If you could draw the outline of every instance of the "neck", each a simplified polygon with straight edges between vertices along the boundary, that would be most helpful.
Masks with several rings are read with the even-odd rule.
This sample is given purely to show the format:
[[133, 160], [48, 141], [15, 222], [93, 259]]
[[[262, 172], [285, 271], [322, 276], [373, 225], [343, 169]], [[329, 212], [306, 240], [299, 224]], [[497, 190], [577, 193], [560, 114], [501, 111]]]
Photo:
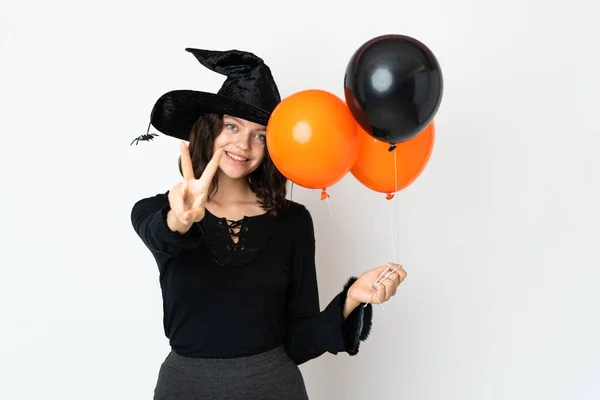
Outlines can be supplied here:
[[235, 203], [245, 203], [253, 201], [256, 197], [250, 188], [247, 178], [231, 179], [220, 171], [219, 170], [218, 181], [218, 189], [217, 191], [211, 200], [222, 205], [229, 205]]

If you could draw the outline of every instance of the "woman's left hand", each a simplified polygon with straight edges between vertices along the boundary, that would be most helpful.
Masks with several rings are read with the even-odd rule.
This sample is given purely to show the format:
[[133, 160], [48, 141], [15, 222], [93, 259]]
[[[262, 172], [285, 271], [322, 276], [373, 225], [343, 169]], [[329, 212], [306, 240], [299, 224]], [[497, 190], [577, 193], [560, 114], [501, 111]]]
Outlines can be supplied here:
[[[400, 266], [394, 265], [390, 269], [388, 265], [385, 265], [366, 272], [361, 275], [351, 286], [348, 291], [348, 299], [356, 303], [366, 303], [377, 304], [386, 302], [395, 295], [398, 287], [403, 281], [407, 275], [406, 271]], [[388, 270], [389, 269], [383, 276], [381, 276], [384, 271]]]

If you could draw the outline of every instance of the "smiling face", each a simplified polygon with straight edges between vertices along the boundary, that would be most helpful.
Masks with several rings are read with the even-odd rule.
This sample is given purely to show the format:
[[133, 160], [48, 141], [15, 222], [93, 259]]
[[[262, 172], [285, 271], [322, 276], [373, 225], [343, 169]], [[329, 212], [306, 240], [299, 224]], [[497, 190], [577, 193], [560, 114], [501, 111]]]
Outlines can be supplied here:
[[221, 148], [225, 151], [220, 163], [220, 168], [223, 174], [232, 179], [239, 179], [247, 176], [259, 167], [265, 155], [266, 147], [266, 127], [262, 125], [246, 120], [227, 115], [223, 115], [223, 126], [221, 132], [215, 139], [214, 146], [214, 150]]
[[[190, 133], [189, 148], [195, 175], [197, 179], [201, 177], [215, 150], [221, 148], [233, 156], [225, 154], [220, 158], [219, 171], [213, 178], [209, 194], [209, 198], [215, 195], [218, 190], [221, 179], [243, 179], [249, 184], [250, 188], [256, 195], [263, 209], [276, 214], [284, 211], [289, 204], [286, 198], [287, 190], [287, 179], [277, 168], [270, 157], [266, 144], [266, 127], [252, 122], [215, 113], [201, 115], [194, 124]], [[236, 155], [241, 156], [243, 160], [235, 160]]]

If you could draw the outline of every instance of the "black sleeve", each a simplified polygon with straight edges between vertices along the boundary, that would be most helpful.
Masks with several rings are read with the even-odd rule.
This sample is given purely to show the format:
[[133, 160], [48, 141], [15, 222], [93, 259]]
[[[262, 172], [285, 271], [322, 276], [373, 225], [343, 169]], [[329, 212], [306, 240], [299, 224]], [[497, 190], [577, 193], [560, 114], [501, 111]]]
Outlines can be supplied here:
[[167, 224], [167, 214], [170, 209], [167, 193], [151, 197], [142, 199], [135, 203], [131, 212], [131, 219], [134, 230], [154, 256], [158, 263], [159, 267], [164, 266], [169, 259], [178, 255], [185, 251], [198, 247], [201, 243], [202, 231], [200, 225], [196, 223], [183, 235], [177, 232], [171, 231]]
[[300, 217], [294, 219], [295, 239], [292, 266], [292, 282], [288, 295], [288, 332], [286, 344], [286, 350], [294, 362], [298, 365], [315, 358], [327, 352], [334, 354], [341, 352], [346, 352], [351, 355], [357, 354], [360, 342], [366, 340], [370, 332], [372, 320], [372, 304], [360, 305], [344, 320], [343, 311], [348, 289], [357, 278], [352, 277], [347, 281], [342, 290], [321, 313], [320, 309], [315, 261], [315, 239], [313, 222], [308, 210], [302, 207]]

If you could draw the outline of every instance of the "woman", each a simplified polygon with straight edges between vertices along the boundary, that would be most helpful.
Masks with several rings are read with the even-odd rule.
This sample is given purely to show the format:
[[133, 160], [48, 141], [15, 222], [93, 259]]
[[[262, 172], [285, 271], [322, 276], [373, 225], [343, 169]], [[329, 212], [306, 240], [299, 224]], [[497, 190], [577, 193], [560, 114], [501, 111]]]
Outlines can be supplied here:
[[385, 302], [393, 295], [407, 273], [399, 267], [379, 280], [388, 267], [380, 267], [348, 280], [341, 291], [321, 313], [319, 302], [315, 263], [315, 240], [311, 215], [304, 206], [286, 199], [286, 179], [275, 167], [269, 156], [265, 143], [267, 119], [281, 98], [268, 66], [254, 54], [234, 50], [225, 52], [188, 49], [205, 67], [228, 76], [218, 94], [185, 90], [170, 92], [162, 96], [153, 107], [151, 122], [159, 131], [182, 140], [179, 166], [183, 179], [167, 192], [140, 200], [133, 206], [131, 218], [134, 228], [157, 262], [163, 298], [164, 328], [172, 349], [160, 368], [154, 399], [307, 399], [307, 392], [298, 366], [327, 352], [357, 354], [360, 342], [366, 339], [370, 331], [373, 302]]

